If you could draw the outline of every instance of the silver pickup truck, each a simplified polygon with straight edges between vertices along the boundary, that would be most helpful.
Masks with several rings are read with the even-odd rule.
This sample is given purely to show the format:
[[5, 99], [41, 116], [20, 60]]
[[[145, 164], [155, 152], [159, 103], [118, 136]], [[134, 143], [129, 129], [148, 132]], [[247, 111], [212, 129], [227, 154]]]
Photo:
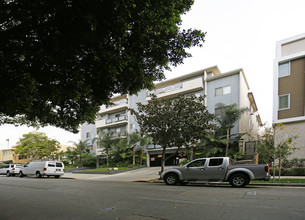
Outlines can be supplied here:
[[243, 187], [249, 184], [250, 180], [263, 180], [267, 181], [270, 180], [269, 167], [268, 165], [232, 165], [231, 159], [228, 157], [215, 157], [211, 158], [202, 158], [194, 160], [181, 167], [177, 167], [168, 169], [161, 173], [161, 179], [163, 179], [166, 184], [170, 185], [174, 185], [178, 183], [184, 184], [190, 182], [196, 181], [205, 182], [228, 182], [234, 187]]

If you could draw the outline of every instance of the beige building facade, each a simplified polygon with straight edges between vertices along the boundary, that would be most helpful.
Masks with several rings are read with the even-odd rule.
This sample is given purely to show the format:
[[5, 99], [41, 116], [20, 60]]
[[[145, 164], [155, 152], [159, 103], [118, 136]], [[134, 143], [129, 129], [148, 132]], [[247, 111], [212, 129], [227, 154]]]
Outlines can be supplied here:
[[[299, 35], [277, 42], [276, 47], [276, 57], [274, 61], [274, 88], [273, 101], [274, 99], [273, 108], [273, 123], [275, 124], [282, 123], [285, 127], [285, 129], [288, 133], [299, 136], [295, 144], [298, 149], [289, 156], [289, 159], [296, 158], [305, 158], [305, 33], [300, 35]], [[276, 139], [280, 139], [281, 132], [276, 130]]]

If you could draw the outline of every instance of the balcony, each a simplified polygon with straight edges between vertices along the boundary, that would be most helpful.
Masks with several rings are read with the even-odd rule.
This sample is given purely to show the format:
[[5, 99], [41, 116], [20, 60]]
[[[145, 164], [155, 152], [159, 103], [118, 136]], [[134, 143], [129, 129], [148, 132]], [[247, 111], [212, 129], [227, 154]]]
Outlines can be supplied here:
[[123, 125], [128, 123], [128, 117], [126, 115], [122, 115], [122, 116], [109, 119], [106, 119], [98, 120], [95, 122], [96, 126], [96, 128], [102, 128], [113, 127]]
[[186, 80], [182, 82], [171, 85], [164, 87], [162, 87], [152, 91], [149, 91], [147, 94], [147, 99], [148, 101], [151, 100], [150, 94], [154, 94], [156, 95], [158, 99], [164, 99], [176, 97], [180, 95], [188, 94], [189, 93], [198, 91], [203, 90], [204, 86], [203, 82], [202, 77], [199, 77], [187, 80]]
[[109, 106], [103, 105], [100, 107], [100, 109], [99, 113], [104, 113], [102, 114], [109, 113], [107, 114], [117, 112], [119, 111], [122, 111], [128, 108], [128, 100], [126, 99], [120, 99], [122, 100], [118, 100], [114, 102], [113, 103], [113, 104]]

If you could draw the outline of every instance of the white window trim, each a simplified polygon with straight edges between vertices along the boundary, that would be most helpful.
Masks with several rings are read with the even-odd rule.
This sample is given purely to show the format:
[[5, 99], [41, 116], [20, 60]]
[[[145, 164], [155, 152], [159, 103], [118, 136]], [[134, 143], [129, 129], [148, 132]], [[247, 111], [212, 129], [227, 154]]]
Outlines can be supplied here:
[[[284, 95], [279, 95], [278, 102], [278, 109], [279, 111], [286, 110], [290, 109], [290, 94], [282, 94]], [[289, 107], [285, 108], [280, 109], [280, 97], [284, 97], [282, 96], [288, 96], [288, 106]]]
[[[278, 78], [281, 78], [286, 77], [291, 75], [291, 62], [289, 61], [285, 62], [283, 62], [278, 64], [278, 74]], [[288, 74], [283, 76], [280, 76], [279, 73], [280, 75], [280, 71], [279, 66], [282, 64], [286, 64], [284, 63], [288, 63]]]

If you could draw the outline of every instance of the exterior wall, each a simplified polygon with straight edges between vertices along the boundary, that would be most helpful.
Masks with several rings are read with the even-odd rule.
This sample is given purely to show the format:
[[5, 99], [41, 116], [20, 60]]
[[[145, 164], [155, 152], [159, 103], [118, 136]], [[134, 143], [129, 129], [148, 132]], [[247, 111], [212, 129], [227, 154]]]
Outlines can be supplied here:
[[304, 116], [304, 109], [305, 93], [304, 95], [305, 87], [305, 58], [299, 58], [301, 59], [292, 60], [290, 63], [290, 75], [283, 77], [279, 78], [279, 84], [278, 95], [289, 94], [290, 94], [290, 108], [286, 110], [280, 110], [278, 113], [278, 119], [282, 119], [289, 118]]
[[[289, 133], [294, 134], [292, 135], [296, 135], [300, 136], [296, 139], [295, 147], [299, 148], [291, 154], [288, 158], [288, 159], [299, 158], [305, 158], [305, 137], [304, 133], [305, 129], [305, 121], [300, 121], [298, 122], [290, 123], [286, 123], [285, 126], [285, 130]], [[277, 140], [283, 137], [278, 137], [279, 133], [276, 129], [275, 133], [276, 135], [275, 139]]]
[[[283, 123], [287, 131], [300, 136], [296, 141], [299, 149], [292, 154], [288, 159], [297, 158], [305, 158], [305, 108], [305, 93], [304, 95], [305, 87], [305, 75], [304, 77], [305, 69], [305, 33], [297, 36], [277, 42], [276, 47], [276, 57], [274, 61], [274, 74], [273, 113], [273, 123]], [[278, 110], [279, 103], [278, 96], [284, 94], [290, 94], [290, 104], [289, 109], [282, 110]], [[290, 75], [279, 78], [279, 64], [283, 63], [285, 62], [290, 62]], [[279, 138], [279, 130], [275, 130], [276, 138]]]
[[[81, 126], [81, 131], [80, 133], [81, 137], [80, 137], [82, 141], [87, 141], [89, 145], [92, 145], [92, 147], [90, 147], [90, 152], [96, 154], [97, 146], [97, 144], [96, 143], [92, 144], [93, 137], [94, 138], [95, 138], [97, 134], [96, 131], [96, 125], [94, 124], [90, 124], [86, 123]], [[89, 137], [87, 137], [87, 134], [89, 134]]]
[[[214, 114], [215, 112], [215, 108], [218, 103], [222, 103], [226, 105], [237, 104], [238, 107], [239, 105], [239, 74], [235, 74], [226, 77], [218, 78], [219, 77], [211, 78], [209, 79], [207, 85], [207, 108], [209, 112]], [[221, 87], [228, 86], [230, 85], [231, 87], [231, 92], [232, 93], [223, 95], [217, 96], [215, 94], [215, 89]], [[239, 124], [237, 123], [231, 131], [232, 135], [239, 132]]]

